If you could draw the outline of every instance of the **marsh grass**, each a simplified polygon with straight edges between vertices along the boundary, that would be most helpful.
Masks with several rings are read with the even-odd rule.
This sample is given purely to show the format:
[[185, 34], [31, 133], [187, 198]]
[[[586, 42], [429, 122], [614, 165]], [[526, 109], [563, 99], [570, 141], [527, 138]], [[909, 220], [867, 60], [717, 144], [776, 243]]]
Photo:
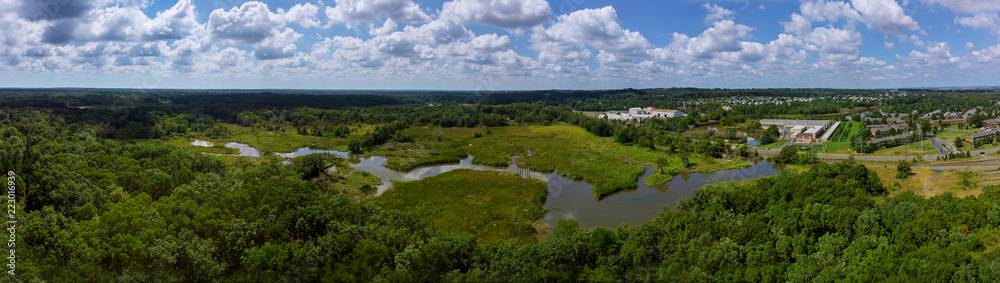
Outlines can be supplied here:
[[[543, 215], [546, 210], [542, 206], [546, 196], [546, 186], [544, 182], [533, 179], [523, 179], [511, 173], [476, 171], [463, 169], [448, 172], [419, 181], [397, 182], [392, 189], [371, 201], [385, 207], [415, 212], [421, 215], [439, 229], [455, 233], [470, 233], [476, 235], [482, 242], [495, 243], [512, 238], [519, 243], [531, 243], [536, 241], [536, 230], [533, 223]], [[519, 190], [523, 181], [526, 185], [524, 191]]]

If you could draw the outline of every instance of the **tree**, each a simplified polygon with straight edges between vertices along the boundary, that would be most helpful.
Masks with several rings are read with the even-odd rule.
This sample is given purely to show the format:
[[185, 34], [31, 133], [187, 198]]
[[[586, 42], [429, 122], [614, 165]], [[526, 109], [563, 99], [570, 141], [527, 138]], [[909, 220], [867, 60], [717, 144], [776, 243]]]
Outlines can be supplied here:
[[901, 160], [897, 165], [897, 171], [896, 178], [899, 179], [904, 179], [911, 175], [912, 171], [911, 164], [905, 160]]
[[921, 137], [926, 136], [927, 132], [931, 130], [931, 126], [929, 120], [923, 119], [921, 119], [919, 123], [920, 129]]
[[681, 155], [681, 162], [684, 168], [687, 168], [693, 165], [690, 161], [687, 153], [685, 153]]
[[956, 148], [960, 148], [963, 147], [964, 143], [964, 140], [960, 137], [956, 137], [953, 143]]
[[780, 137], [780, 132], [777, 127], [776, 125], [772, 125], [768, 128], [767, 128], [761, 138], [761, 144], [770, 144], [776, 142]]
[[775, 160], [779, 163], [796, 163], [798, 156], [798, 150], [797, 146], [786, 146], [780, 151]]

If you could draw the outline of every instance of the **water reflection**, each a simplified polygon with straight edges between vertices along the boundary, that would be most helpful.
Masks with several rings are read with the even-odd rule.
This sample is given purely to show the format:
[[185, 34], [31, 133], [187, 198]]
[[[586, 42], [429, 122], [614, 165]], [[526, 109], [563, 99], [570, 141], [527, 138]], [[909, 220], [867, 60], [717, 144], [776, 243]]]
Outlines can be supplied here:
[[769, 162], [757, 162], [748, 168], [704, 173], [682, 173], [666, 184], [654, 187], [646, 186], [642, 181], [652, 175], [653, 168], [648, 165], [644, 175], [637, 182], [637, 189], [618, 193], [599, 201], [594, 198], [592, 185], [573, 181], [556, 183], [562, 188], [553, 188], [553, 182], [549, 183], [549, 197], [544, 206], [550, 210], [543, 217], [543, 222], [553, 228], [559, 220], [573, 218], [583, 227], [614, 227], [622, 223], [641, 224], [648, 221], [666, 207], [675, 208], [678, 200], [694, 195], [695, 190], [705, 185], [723, 181], [735, 181], [776, 175], [782, 169]]
[[[377, 195], [380, 195], [390, 188], [393, 181], [409, 181], [420, 180], [458, 169], [467, 169], [481, 171], [488, 171], [518, 173], [518, 167], [516, 164], [516, 157], [512, 158], [509, 166], [505, 168], [499, 168], [488, 166], [472, 164], [473, 155], [462, 160], [457, 164], [452, 164], [424, 167], [418, 168], [406, 173], [402, 173], [385, 167], [386, 159], [380, 156], [374, 156], [367, 158], [355, 158], [350, 160], [350, 166], [355, 169], [370, 173], [380, 178], [383, 183], [377, 187]], [[554, 173], [529, 172], [530, 177], [536, 179], [548, 182], [554, 177], [563, 178]]]

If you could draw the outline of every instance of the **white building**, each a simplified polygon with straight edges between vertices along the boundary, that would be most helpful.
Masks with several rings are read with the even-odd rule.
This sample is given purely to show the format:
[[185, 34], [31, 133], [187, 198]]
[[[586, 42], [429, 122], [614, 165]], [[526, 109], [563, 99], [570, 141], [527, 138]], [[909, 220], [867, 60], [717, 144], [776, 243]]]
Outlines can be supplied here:
[[649, 114], [645, 109], [641, 108], [630, 108], [629, 110], [629, 114], [634, 115], [644, 115]]
[[660, 117], [673, 118], [683, 117], [684, 115], [681, 111], [677, 110], [654, 109], [653, 109], [650, 114], [656, 117]]

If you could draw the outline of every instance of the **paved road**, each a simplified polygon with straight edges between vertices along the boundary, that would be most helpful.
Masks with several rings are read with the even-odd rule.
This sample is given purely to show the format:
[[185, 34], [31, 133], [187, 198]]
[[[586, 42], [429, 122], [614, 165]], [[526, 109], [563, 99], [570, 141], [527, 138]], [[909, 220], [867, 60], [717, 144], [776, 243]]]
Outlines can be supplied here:
[[938, 150], [940, 154], [947, 154], [949, 149], [948, 149], [941, 145], [944, 144], [944, 145], [948, 144], [931, 135], [927, 135], [927, 136], [931, 142], [932, 145]]

